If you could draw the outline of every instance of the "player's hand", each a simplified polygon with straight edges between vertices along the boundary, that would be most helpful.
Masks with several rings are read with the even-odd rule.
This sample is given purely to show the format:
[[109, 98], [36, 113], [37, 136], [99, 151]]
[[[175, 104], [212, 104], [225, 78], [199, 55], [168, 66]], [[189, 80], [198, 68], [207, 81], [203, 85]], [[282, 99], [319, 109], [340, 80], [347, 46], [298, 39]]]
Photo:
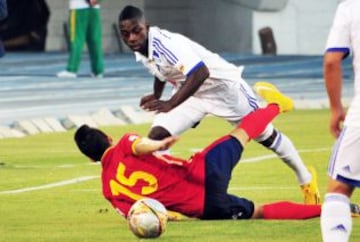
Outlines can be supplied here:
[[156, 142], [159, 142], [159, 148], [158, 146], [157, 150], [165, 150], [169, 149], [172, 145], [178, 141], [179, 137], [175, 136], [172, 136], [165, 138], [162, 140]]
[[331, 110], [330, 125], [330, 131], [332, 135], [336, 138], [338, 137], [342, 129], [342, 125], [346, 114], [343, 108], [342, 108], [335, 110]]
[[174, 108], [170, 101], [154, 100], [149, 102], [148, 102], [143, 105], [142, 106], [143, 109], [149, 111], [155, 111], [155, 113], [159, 113], [164, 112], [164, 113], [168, 112]]
[[143, 96], [140, 101], [140, 107], [144, 109], [144, 107], [143, 107], [145, 104], [154, 100], [156, 100], [159, 98], [156, 98], [154, 94], [148, 94], [150, 95]]

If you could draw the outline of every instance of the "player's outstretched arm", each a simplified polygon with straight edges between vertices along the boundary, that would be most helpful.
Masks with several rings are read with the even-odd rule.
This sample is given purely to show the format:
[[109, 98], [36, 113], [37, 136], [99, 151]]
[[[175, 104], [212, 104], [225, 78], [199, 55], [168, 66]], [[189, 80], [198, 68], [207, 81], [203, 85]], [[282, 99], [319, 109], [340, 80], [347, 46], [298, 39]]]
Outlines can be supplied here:
[[153, 100], [143, 104], [142, 108], [148, 111], [154, 111], [157, 113], [168, 112], [182, 103], [195, 93], [209, 76], [209, 69], [204, 65], [199, 67], [189, 75], [184, 83], [180, 88], [170, 99], [165, 101], [161, 100]]
[[141, 138], [140, 137], [138, 141], [135, 141], [134, 146], [134, 153], [137, 155], [149, 154], [156, 151], [165, 150], [172, 146], [178, 139], [178, 137], [172, 136], [159, 140], [153, 140], [145, 137]]
[[174, 108], [182, 103], [195, 93], [210, 75], [209, 70], [205, 65], [199, 67], [188, 76], [186, 80], [182, 86], [171, 98], [168, 102], [172, 104], [172, 108]]
[[324, 57], [324, 62], [323, 67], [324, 73], [325, 85], [327, 92], [329, 100], [331, 114], [330, 119], [330, 132], [334, 137], [338, 137], [341, 131], [342, 125], [343, 120], [344, 122], [345, 116], [345, 111], [341, 101], [342, 83], [342, 61], [344, 57], [344, 52], [327, 52]]

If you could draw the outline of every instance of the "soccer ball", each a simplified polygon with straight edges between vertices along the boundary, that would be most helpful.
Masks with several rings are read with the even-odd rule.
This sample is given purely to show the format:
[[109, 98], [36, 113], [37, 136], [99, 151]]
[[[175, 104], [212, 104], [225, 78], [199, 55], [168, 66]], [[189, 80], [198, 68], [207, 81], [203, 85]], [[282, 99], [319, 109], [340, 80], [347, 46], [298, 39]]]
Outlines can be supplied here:
[[167, 211], [164, 205], [158, 201], [154, 199], [149, 198], [145, 198], [135, 202], [130, 209], [127, 217], [128, 223], [130, 229], [137, 237], [142, 238], [154, 238], [158, 237], [165, 231], [167, 223], [168, 218]]

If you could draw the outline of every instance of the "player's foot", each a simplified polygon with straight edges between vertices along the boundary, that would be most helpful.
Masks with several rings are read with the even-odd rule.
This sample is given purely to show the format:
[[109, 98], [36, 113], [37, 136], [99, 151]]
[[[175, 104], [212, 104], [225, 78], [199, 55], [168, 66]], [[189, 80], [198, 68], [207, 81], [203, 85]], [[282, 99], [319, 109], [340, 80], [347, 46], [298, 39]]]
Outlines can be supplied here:
[[357, 218], [360, 217], [360, 208], [358, 204], [351, 203], [350, 206], [351, 215], [353, 218]]
[[102, 73], [96, 74], [93, 73], [92, 72], [91, 77], [96, 78], [103, 78], [104, 77]]
[[57, 73], [57, 77], [62, 78], [76, 78], [77, 76], [77, 74], [73, 72], [70, 72], [66, 70], [62, 71]]
[[253, 87], [254, 91], [268, 103], [270, 104], [273, 103], [278, 104], [280, 108], [280, 112], [285, 112], [290, 111], [292, 110], [294, 106], [293, 102], [291, 98], [281, 93], [275, 86], [270, 83], [266, 82], [257, 82]]
[[310, 183], [302, 185], [301, 186], [304, 196], [304, 203], [307, 204], [320, 204], [320, 194], [318, 189], [317, 180], [317, 174], [315, 168], [311, 166], [308, 167], [308, 168], [312, 176]]

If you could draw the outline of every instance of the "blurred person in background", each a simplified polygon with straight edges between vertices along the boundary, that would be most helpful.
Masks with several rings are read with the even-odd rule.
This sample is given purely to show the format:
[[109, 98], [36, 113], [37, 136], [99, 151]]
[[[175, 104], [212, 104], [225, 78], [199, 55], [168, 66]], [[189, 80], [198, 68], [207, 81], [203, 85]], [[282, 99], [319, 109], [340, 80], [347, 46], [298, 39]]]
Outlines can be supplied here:
[[8, 13], [7, 6], [7, 1], [5, 0], [0, 0], [0, 20], [2, 20], [7, 17]]
[[[7, 8], [7, 4], [6, 0], [0, 0], [0, 20], [2, 20], [6, 18], [8, 14]], [[1, 35], [0, 37], [0, 57], [2, 57], [5, 53], [5, 52], [2, 40], [1, 39]]]
[[92, 76], [100, 78], [103, 77], [104, 69], [102, 43], [102, 35], [101, 16], [99, 0], [69, 0], [69, 6], [70, 10], [68, 24], [69, 28], [69, 53], [66, 70], [57, 73], [57, 76], [63, 78], [73, 78], [77, 77], [77, 73], [81, 62], [82, 52], [85, 42], [86, 42], [90, 58]]
[[[47, 26], [50, 15], [50, 11], [45, 0], [7, 0], [8, 17], [0, 21], [0, 35], [3, 41], [5, 49], [8, 51], [44, 51], [46, 42], [47, 30]], [[5, 1], [1, 0], [1, 9]]]

